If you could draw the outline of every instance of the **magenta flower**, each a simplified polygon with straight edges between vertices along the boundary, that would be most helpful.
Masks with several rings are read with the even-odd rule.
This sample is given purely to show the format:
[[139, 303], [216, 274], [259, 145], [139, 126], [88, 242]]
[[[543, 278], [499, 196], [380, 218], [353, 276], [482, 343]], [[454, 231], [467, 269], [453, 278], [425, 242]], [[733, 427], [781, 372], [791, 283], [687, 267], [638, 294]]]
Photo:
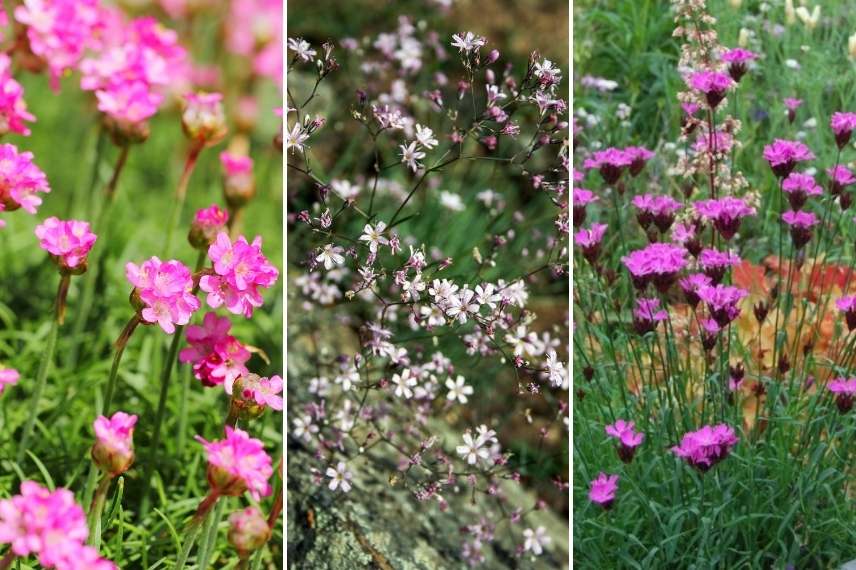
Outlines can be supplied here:
[[40, 239], [40, 247], [50, 253], [61, 269], [68, 271], [77, 269], [82, 271], [86, 269], [87, 256], [97, 238], [95, 234], [91, 232], [89, 223], [76, 220], [63, 221], [55, 217], [49, 217], [43, 223], [35, 228], [35, 235]]
[[754, 52], [741, 48], [736, 48], [724, 51], [720, 57], [721, 61], [729, 64], [728, 69], [729, 74], [735, 82], [739, 82], [742, 77], [747, 71], [747, 64], [759, 57]]
[[247, 348], [229, 333], [232, 324], [227, 317], [219, 317], [213, 312], [208, 312], [204, 317], [202, 326], [192, 325], [187, 328], [186, 336], [190, 346], [183, 349], [179, 354], [179, 360], [183, 363], [192, 363], [194, 375], [205, 386], [211, 387], [223, 384], [227, 392], [231, 394], [233, 385], [236, 379], [249, 373], [245, 365], [252, 355]]
[[845, 318], [848, 326], [848, 330], [852, 332], [856, 327], [856, 296], [851, 295], [842, 297], [836, 300], [835, 304], [838, 309], [845, 314]]
[[707, 425], [696, 431], [684, 434], [679, 446], [672, 447], [672, 452], [683, 459], [690, 465], [702, 472], [707, 471], [726, 457], [739, 440], [736, 436], [733, 428], [725, 424], [719, 424], [715, 426]]
[[12, 554], [21, 557], [35, 555], [43, 567], [51, 568], [82, 545], [88, 537], [88, 531], [84, 511], [75, 502], [73, 493], [66, 489], [58, 489], [52, 492], [32, 481], [21, 482], [20, 494], [4, 500], [0, 500], [0, 544], [9, 544]]
[[35, 117], [28, 112], [26, 103], [23, 97], [23, 88], [13, 77], [11, 73], [11, 59], [5, 54], [0, 53], [0, 137], [10, 132], [27, 136], [31, 133], [25, 122], [35, 122]]
[[681, 209], [682, 204], [669, 196], [664, 195], [644, 194], [633, 197], [632, 203], [637, 209], [637, 219], [642, 227], [646, 228], [653, 222], [663, 234], [668, 231], [675, 219], [675, 214]]
[[784, 98], [784, 104], [787, 109], [791, 111], [794, 111], [801, 106], [803, 102], [801, 99], [791, 98]]
[[37, 193], [50, 193], [50, 188], [45, 174], [32, 162], [33, 156], [31, 152], [23, 152], [19, 153], [17, 148], [10, 144], [0, 144], [0, 203], [5, 211], [12, 211], [22, 208], [30, 214], [35, 214], [38, 206], [43, 202]]
[[630, 159], [629, 171], [632, 177], [636, 177], [641, 172], [648, 160], [654, 157], [654, 153], [643, 147], [630, 146], [623, 149], [626, 157]]
[[191, 224], [191, 228], [188, 236], [188, 240], [193, 247], [202, 250], [207, 249], [215, 240], [217, 235], [224, 230], [229, 219], [229, 215], [227, 211], [214, 204], [206, 208], [201, 209], [197, 211]]
[[690, 117], [694, 115], [700, 110], [700, 106], [698, 104], [691, 102], [685, 102], [681, 103], [681, 107], [686, 116]]
[[687, 264], [686, 256], [687, 250], [680, 246], [662, 243], [654, 243], [640, 250], [637, 250], [622, 258], [622, 262], [630, 272], [634, 286], [638, 289], [644, 289], [649, 282], [653, 282], [656, 288], [665, 293], [674, 282], [679, 272], [685, 268]]
[[618, 455], [621, 460], [625, 463], [631, 463], [637, 447], [644, 441], [644, 434], [640, 432], [636, 432], [634, 422], [626, 422], [622, 419], [618, 419], [615, 423], [605, 427], [605, 432], [609, 436], [619, 440]]
[[838, 148], [841, 149], [849, 142], [853, 130], [856, 129], [856, 113], [842, 112], [835, 112], [830, 119], [830, 126], [833, 131]]
[[734, 84], [732, 78], [725, 74], [720, 72], [708, 71], [700, 71], [691, 74], [686, 82], [691, 88], [704, 94], [708, 104], [713, 110], [725, 97], [726, 93]]
[[573, 214], [573, 223], [575, 228], [579, 228], [585, 221], [587, 212], [585, 207], [592, 202], [598, 201], [598, 197], [592, 192], [584, 188], [574, 187], [572, 192]]
[[836, 395], [836, 404], [841, 414], [846, 413], [852, 409], [856, 400], [856, 378], [844, 379], [846, 378], [837, 378], [829, 382], [828, 387], [829, 391]]
[[213, 309], [224, 305], [233, 314], [242, 314], [248, 318], [252, 316], [253, 309], [262, 305], [263, 301], [258, 288], [270, 288], [278, 278], [278, 271], [263, 255], [261, 249], [261, 237], [257, 236], [250, 245], [242, 235], [233, 244], [225, 232], [221, 232], [207, 251], [214, 267], [215, 275], [204, 275], [200, 281], [200, 288], [207, 293], [207, 302]]
[[848, 168], [842, 165], [838, 165], [825, 171], [832, 181], [831, 194], [834, 195], [838, 195], [848, 186], [856, 183], [856, 178]]
[[624, 169], [632, 165], [633, 159], [623, 150], [612, 147], [602, 151], [597, 151], [589, 158], [585, 160], [583, 166], [587, 169], [597, 169], [600, 173], [607, 185], [613, 185], [618, 181]]
[[134, 415], [130, 415], [120, 411], [113, 414], [111, 418], [100, 416], [94, 421], [94, 428], [96, 439], [91, 451], [91, 455], [96, 465], [111, 477], [118, 476], [129, 469], [134, 460], [133, 431], [138, 418]]
[[710, 286], [713, 282], [711, 278], [707, 275], [702, 273], [695, 273], [679, 280], [678, 284], [682, 290], [687, 301], [694, 309], [700, 301], [698, 294], [698, 290], [702, 287]]
[[139, 266], [132, 263], [126, 263], [126, 277], [135, 288], [134, 297], [139, 299], [142, 305], [140, 315], [143, 321], [150, 324], [156, 323], [168, 334], [175, 333], [175, 325], [187, 325], [191, 316], [200, 306], [199, 301], [193, 293], [193, 279], [190, 269], [180, 262], [175, 260], [163, 262], [157, 257], [152, 257]]
[[731, 267], [735, 267], [741, 263], [741, 258], [735, 253], [731, 251], [721, 251], [713, 249], [704, 249], [699, 256], [699, 264], [705, 275], [709, 277], [713, 283], [719, 283], [724, 276], [727, 269]]
[[593, 223], [590, 229], [582, 229], [574, 234], [574, 243], [581, 248], [583, 257], [590, 263], [594, 264], [598, 257], [600, 252], [601, 243], [604, 235], [607, 228], [607, 224]]
[[219, 495], [238, 496], [247, 491], [257, 502], [263, 496], [267, 496], [272, 492], [268, 480], [273, 473], [271, 458], [266, 454], [262, 441], [250, 437], [245, 431], [226, 426], [225, 431], [226, 437], [222, 440], [209, 442], [199, 436], [195, 437], [204, 446], [208, 461], [207, 477], [213, 492]]
[[812, 160], [815, 158], [814, 154], [810, 151], [806, 145], [798, 141], [775, 139], [773, 143], [764, 147], [763, 156], [767, 160], [776, 176], [783, 178], [792, 172], [798, 162]]
[[0, 368], [0, 395], [6, 387], [16, 384], [19, 380], [20, 376], [17, 370], [9, 368]]
[[155, 114], [164, 99], [163, 95], [152, 90], [151, 86], [142, 81], [124, 81], [122, 82], [114, 82], [95, 92], [98, 103], [97, 108], [111, 119], [116, 130], [123, 133], [132, 133], [138, 125], [146, 121]]
[[810, 240], [812, 236], [812, 229], [819, 221], [814, 213], [802, 211], [787, 211], [782, 216], [783, 221], [789, 226], [792, 239], [796, 248], [800, 249], [806, 245]]
[[671, 236], [674, 242], [685, 247], [692, 256], [697, 257], [701, 251], [702, 247], [698, 237], [700, 221], [678, 223], [673, 229]]
[[822, 189], [815, 181], [814, 177], [808, 174], [798, 173], [791, 173], [782, 181], [782, 190], [786, 193], [789, 203], [794, 210], [800, 210], [809, 196], [818, 196], [823, 194]]
[[613, 505], [618, 485], [619, 475], [611, 475], [601, 472], [597, 478], [590, 483], [590, 489], [588, 495], [590, 501], [599, 505], [608, 510]]
[[118, 568], [112, 561], [102, 558], [96, 549], [87, 545], [74, 543], [65, 556], [57, 561], [55, 566], [56, 570], [118, 570]]
[[748, 296], [748, 291], [737, 287], [719, 284], [718, 285], [699, 287], [697, 293], [701, 301], [704, 301], [710, 312], [712, 318], [719, 327], [724, 327], [730, 323], [740, 315], [740, 303], [744, 298]]
[[668, 312], [664, 310], [660, 309], [660, 301], [656, 298], [640, 298], [636, 300], [636, 307], [633, 312], [633, 322], [634, 328], [638, 334], [645, 334], [655, 330], [657, 323], [668, 319]]
[[701, 329], [700, 334], [702, 346], [706, 351], [710, 351], [715, 347], [717, 339], [722, 327], [712, 318], [708, 318], [700, 320]]
[[241, 378], [240, 382], [241, 394], [243, 399], [253, 402], [259, 406], [266, 407], [280, 411], [283, 409], [283, 401], [281, 395], [283, 388], [283, 381], [281, 377], [276, 375], [269, 378], [265, 377], [260, 377], [254, 374], [250, 374]]
[[725, 197], [720, 199], [712, 199], [699, 201], [694, 203], [694, 209], [702, 218], [711, 222], [725, 240], [729, 240], [738, 232], [742, 217], [753, 216], [757, 213], [754, 208], [749, 206], [741, 199], [733, 197]]

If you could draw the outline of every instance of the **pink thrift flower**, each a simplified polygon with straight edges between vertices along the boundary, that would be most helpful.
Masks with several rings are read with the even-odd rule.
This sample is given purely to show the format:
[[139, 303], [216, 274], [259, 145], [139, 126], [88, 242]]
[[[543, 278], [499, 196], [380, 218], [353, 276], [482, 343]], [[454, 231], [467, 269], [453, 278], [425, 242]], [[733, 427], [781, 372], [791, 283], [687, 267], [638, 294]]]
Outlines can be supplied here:
[[206, 208], [201, 209], [197, 211], [192, 222], [188, 237], [188, 240], [195, 249], [205, 250], [213, 243], [219, 233], [224, 230], [229, 219], [229, 215], [227, 211], [214, 204]]
[[588, 495], [590, 501], [599, 505], [606, 509], [610, 508], [614, 502], [617, 490], [619, 477], [618, 475], [611, 475], [601, 472], [597, 478], [590, 483], [590, 489]]
[[94, 428], [96, 439], [91, 451], [92, 458], [98, 467], [106, 473], [113, 477], [125, 472], [129, 469], [134, 460], [133, 431], [138, 418], [134, 415], [130, 415], [120, 411], [113, 414], [111, 418], [100, 416], [94, 421]]
[[281, 395], [283, 388], [283, 382], [281, 377], [276, 375], [269, 378], [265, 377], [260, 377], [254, 374], [250, 374], [240, 379], [241, 396], [245, 400], [255, 402], [258, 406], [267, 407], [279, 411], [283, 410], [283, 401]]
[[253, 174], [253, 161], [250, 157], [222, 152], [220, 157], [223, 174], [224, 195], [229, 206], [233, 209], [238, 209], [244, 206], [253, 196], [255, 192], [255, 184]]
[[262, 547], [270, 537], [271, 531], [265, 517], [257, 507], [251, 506], [245, 509], [232, 513], [228, 519], [230, 527], [227, 536], [229, 543], [238, 551], [239, 557], [246, 558], [253, 552]]
[[574, 243], [581, 248], [583, 257], [590, 263], [594, 263], [599, 255], [601, 242], [607, 228], [607, 224], [593, 223], [590, 229], [582, 229], [574, 234]]
[[26, 103], [23, 98], [23, 88], [13, 77], [11, 73], [11, 59], [5, 54], [0, 54], [0, 137], [10, 132], [27, 136], [31, 133], [25, 122], [35, 122], [35, 117], [28, 112]]
[[815, 181], [814, 177], [808, 174], [798, 173], [791, 173], [782, 181], [782, 189], [786, 194], [791, 207], [795, 210], [799, 210], [805, 203], [808, 197], [822, 195], [822, 189]]
[[715, 108], [724, 98], [726, 93], [734, 84], [732, 78], [723, 73], [711, 71], [700, 71], [691, 74], [686, 82], [691, 88], [704, 94], [707, 102], [711, 108]]
[[186, 336], [190, 346], [180, 351], [179, 360], [183, 363], [192, 363], [194, 376], [206, 386], [210, 387], [223, 384], [227, 392], [231, 394], [232, 386], [236, 379], [249, 373], [245, 365], [252, 355], [241, 342], [228, 334], [232, 324], [227, 317], [219, 317], [213, 312], [208, 312], [204, 317], [202, 326], [192, 325], [187, 328]]
[[699, 287], [697, 293], [701, 301], [705, 302], [710, 312], [712, 318], [719, 327], [724, 327], [739, 316], [740, 310], [740, 302], [748, 295], [748, 291], [737, 287], [719, 284], [719, 285]]
[[598, 169], [606, 184], [611, 185], [616, 183], [620, 177], [624, 169], [630, 166], [633, 162], [633, 157], [630, 156], [623, 150], [615, 148], [609, 148], [605, 150], [593, 152], [593, 155], [585, 160], [583, 166], [587, 169]]
[[135, 294], [143, 304], [140, 314], [144, 322], [152, 324], [157, 323], [167, 334], [175, 333], [175, 325], [187, 325], [191, 316], [200, 306], [199, 300], [192, 294], [193, 286], [193, 278], [189, 268], [180, 262], [173, 260], [162, 262], [158, 257], [152, 257], [139, 266], [132, 263], [126, 263], [126, 277], [135, 288]]
[[850, 141], [852, 131], [856, 128], [856, 113], [842, 112], [835, 112], [830, 119], [830, 126], [833, 131], [838, 148], [841, 149]]
[[137, 125], [143, 123], [155, 114], [164, 99], [163, 95], [152, 90], [149, 85], [141, 81], [126, 81], [113, 83], [95, 92], [98, 103], [98, 110], [109, 116], [122, 131], [130, 131]]
[[618, 419], [615, 423], [605, 427], [605, 432], [609, 436], [619, 440], [620, 445], [618, 449], [619, 458], [624, 462], [629, 464], [632, 460], [637, 447], [641, 445], [644, 440], [644, 434], [640, 432], [636, 432], [634, 422], [626, 422], [622, 419]]
[[22, 208], [30, 214], [35, 214], [38, 206], [43, 202], [37, 193], [49, 193], [50, 189], [46, 175], [32, 162], [33, 156], [31, 152], [23, 152], [19, 153], [17, 148], [10, 144], [0, 144], [0, 203], [6, 211], [13, 211]]
[[679, 272], [685, 268], [687, 264], [686, 256], [687, 250], [680, 246], [662, 243], [654, 243], [640, 250], [637, 250], [622, 258], [622, 262], [630, 272], [633, 283], [636, 288], [642, 290], [652, 281], [659, 291], [666, 292], [675, 280]]
[[91, 232], [89, 223], [76, 220], [63, 221], [51, 216], [35, 229], [35, 235], [40, 239], [40, 247], [50, 253], [55, 259], [61, 268], [65, 269], [86, 268], [87, 256], [98, 236]]
[[188, 138], [197, 143], [208, 146], [213, 145], [223, 139], [227, 130], [225, 116], [222, 103], [223, 96], [219, 93], [200, 93], [188, 93], [184, 95], [184, 104], [182, 114], [182, 127]]
[[226, 426], [225, 431], [226, 437], [222, 440], [210, 442], [198, 436], [196, 439], [204, 446], [208, 461], [208, 481], [215, 493], [228, 496], [239, 496], [247, 491], [257, 502], [263, 496], [267, 496], [272, 492], [268, 480], [273, 473], [271, 459], [265, 451], [262, 441], [250, 437], [245, 431]]
[[252, 316], [253, 309], [262, 305], [263, 301], [258, 288], [270, 288], [278, 279], [278, 271], [263, 255], [261, 249], [261, 238], [257, 236], [250, 245], [242, 235], [233, 244], [225, 232], [221, 232], [209, 249], [208, 254], [214, 265], [214, 275], [204, 275], [200, 281], [200, 288], [208, 294], [207, 299], [208, 305], [215, 309], [223, 305], [233, 314], [242, 314], [248, 318]]
[[741, 258], [735, 253], [731, 251], [721, 251], [713, 249], [703, 249], [698, 259], [699, 264], [705, 275], [709, 277], [714, 283], [719, 283], [724, 276], [727, 269], [731, 267], [737, 267], [741, 262]]
[[0, 395], [6, 387], [16, 384], [19, 380], [20, 376], [17, 370], [8, 368], [0, 368]]
[[783, 178], [792, 172], [798, 162], [812, 160], [815, 158], [814, 154], [810, 151], [806, 145], [798, 141], [775, 139], [773, 143], [764, 147], [763, 156], [768, 162], [776, 176]]
[[843, 378], [837, 378], [829, 382], [828, 387], [829, 391], [836, 395], [836, 404], [839, 410], [843, 414], [849, 412], [853, 407], [856, 400], [856, 378], [847, 379]]
[[738, 232], [742, 217], [753, 216], [757, 213], [754, 208], [747, 205], [742, 199], [731, 197], [726, 197], [719, 199], [711, 199], [694, 202], [694, 210], [704, 219], [711, 222], [725, 240], [729, 240]]
[[700, 471], [705, 472], [725, 458], [738, 441], [733, 428], [725, 424], [719, 424], [715, 426], [705, 426], [698, 430], [684, 435], [679, 446], [672, 447], [672, 452]]
[[64, 556], [56, 561], [55, 570], [118, 570], [118, 568], [112, 561], [102, 558], [96, 549], [84, 544], [74, 544]]

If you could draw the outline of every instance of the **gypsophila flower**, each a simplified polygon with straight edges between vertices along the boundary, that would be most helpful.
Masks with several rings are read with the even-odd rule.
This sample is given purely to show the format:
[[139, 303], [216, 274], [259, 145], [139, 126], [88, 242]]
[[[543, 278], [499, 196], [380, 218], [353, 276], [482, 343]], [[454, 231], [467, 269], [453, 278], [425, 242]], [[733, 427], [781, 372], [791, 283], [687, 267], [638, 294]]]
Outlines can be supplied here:
[[486, 41], [484, 37], [477, 36], [468, 30], [467, 32], [460, 34], [453, 34], [452, 39], [451, 46], [458, 48], [459, 52], [463, 52], [468, 53], [485, 45]]
[[399, 145], [401, 152], [402, 162], [415, 173], [422, 166], [418, 161], [425, 158], [426, 154], [423, 152], [418, 150], [417, 146], [418, 142], [412, 142], [408, 145]]
[[415, 387], [417, 384], [417, 379], [411, 374], [411, 370], [409, 368], [405, 368], [400, 374], [397, 373], [392, 376], [392, 383], [396, 386], [394, 393], [396, 397], [401, 397], [405, 399], [409, 399], [413, 397], [413, 392], [411, 388]]
[[459, 374], [454, 381], [450, 378], [448, 378], [445, 383], [446, 388], [448, 389], [447, 400], [454, 402], [456, 399], [459, 403], [464, 404], [468, 402], [468, 396], [473, 395], [473, 388], [465, 383], [465, 378]]
[[301, 38], [288, 38], [287, 43], [288, 49], [294, 52], [296, 57], [305, 62], [313, 61], [317, 53], [311, 46], [309, 43]]
[[316, 261], [323, 262], [324, 268], [331, 271], [335, 266], [344, 264], [345, 258], [340, 254], [345, 251], [342, 247], [331, 244], [326, 244], [316, 258]]
[[466, 460], [469, 465], [474, 465], [480, 460], [487, 461], [490, 455], [489, 450], [484, 447], [485, 441], [480, 437], [473, 438], [472, 434], [469, 431], [463, 434], [464, 445], [456, 446], [456, 453]]
[[422, 146], [427, 149], [432, 149], [438, 144], [438, 140], [434, 136], [433, 132], [431, 129], [420, 124], [416, 124], [416, 141]]
[[330, 478], [329, 489], [335, 491], [337, 488], [346, 493], [349, 492], [352, 487], [350, 482], [353, 476], [344, 462], [338, 462], [335, 468], [331, 467], [327, 467], [326, 475]]
[[535, 530], [528, 528], [524, 529], [523, 534], [525, 539], [524, 544], [524, 551], [531, 551], [535, 556], [542, 554], [545, 546], [546, 546], [551, 542], [551, 538], [547, 535], [546, 530], [543, 526], [538, 526]]
[[379, 245], [389, 245], [389, 240], [382, 235], [386, 229], [386, 223], [381, 221], [377, 223], [374, 227], [370, 224], [366, 224], [364, 227], [363, 233], [359, 238], [360, 241], [368, 242], [369, 249], [372, 253], [376, 253], [378, 249]]

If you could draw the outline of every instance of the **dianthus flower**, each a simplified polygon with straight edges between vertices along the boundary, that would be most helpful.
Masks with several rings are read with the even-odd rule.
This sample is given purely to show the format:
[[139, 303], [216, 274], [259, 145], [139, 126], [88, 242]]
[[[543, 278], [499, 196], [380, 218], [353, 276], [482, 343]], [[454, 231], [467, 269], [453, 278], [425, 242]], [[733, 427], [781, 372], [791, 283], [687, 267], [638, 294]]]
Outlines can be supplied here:
[[102, 415], [94, 421], [94, 428], [96, 439], [91, 451], [92, 458], [98, 467], [113, 478], [129, 469], [134, 460], [133, 432], [138, 416], [118, 411], [110, 419]]
[[845, 318], [850, 332], [856, 329], [856, 294], [839, 298], [835, 301], [836, 306], [841, 312], [845, 313]]
[[578, 228], [585, 222], [586, 216], [586, 206], [593, 202], [598, 201], [598, 197], [592, 192], [583, 188], [574, 187], [572, 192], [573, 214], [573, 221], [574, 227]]
[[602, 151], [597, 151], [593, 153], [592, 157], [586, 159], [583, 166], [587, 169], [598, 169], [606, 184], [610, 185], [615, 184], [619, 179], [624, 169], [630, 166], [633, 160], [624, 150], [613, 148], [609, 148]]
[[828, 169], [825, 171], [832, 181], [831, 192], [834, 195], [838, 195], [848, 186], [856, 183], [856, 178], [848, 168], [842, 165], [838, 165]]
[[844, 379], [846, 378], [836, 378], [828, 384], [829, 391], [836, 395], [836, 404], [841, 414], [846, 413], [852, 409], [856, 400], [856, 378]]
[[665, 233], [671, 226], [674, 221], [676, 212], [681, 209], [682, 204], [669, 196], [664, 195], [644, 194], [635, 196], [632, 201], [633, 206], [638, 209], [637, 216], [637, 220], [643, 228], [647, 228], [653, 222], [661, 232]]
[[691, 88], [704, 94], [708, 104], [713, 110], [723, 100], [728, 89], [732, 87], [734, 83], [731, 77], [721, 72], [707, 71], [701, 71], [690, 74], [687, 83]]
[[619, 440], [618, 455], [621, 460], [625, 463], [631, 463], [637, 447], [641, 445], [644, 440], [644, 434], [640, 432], [636, 432], [634, 422], [626, 422], [622, 419], [618, 419], [615, 423], [606, 426], [605, 431], [607, 435]]
[[43, 202], [36, 193], [49, 193], [50, 189], [46, 175], [32, 162], [33, 154], [29, 152], [19, 152], [15, 146], [10, 144], [0, 144], [0, 203], [5, 211], [12, 211], [22, 208], [30, 214], [35, 214], [38, 206]]
[[604, 235], [607, 228], [607, 224], [593, 223], [590, 229], [583, 229], [574, 234], [574, 243], [581, 248], [583, 257], [590, 263], [594, 263], [599, 256], [601, 243]]
[[193, 293], [193, 279], [190, 269], [179, 261], [173, 260], [162, 262], [158, 257], [152, 257], [139, 266], [132, 263], [126, 263], [126, 277], [135, 288], [134, 297], [139, 299], [142, 305], [140, 315], [143, 321], [150, 324], [157, 323], [167, 334], [175, 333], [175, 325], [184, 325], [188, 323], [192, 314], [200, 307], [199, 301]]
[[810, 151], [806, 145], [798, 141], [775, 139], [773, 143], [764, 147], [763, 153], [763, 157], [767, 160], [776, 176], [783, 178], [792, 172], [798, 162], [812, 160], [815, 158], [814, 154]]
[[227, 317], [219, 317], [213, 312], [208, 312], [203, 319], [202, 325], [192, 325], [187, 328], [186, 336], [190, 346], [180, 350], [179, 359], [182, 363], [192, 363], [194, 376], [201, 381], [203, 385], [210, 387], [222, 384], [230, 395], [236, 379], [249, 373], [245, 365], [252, 355], [247, 348], [229, 333], [232, 324]]
[[805, 203], [809, 196], [817, 196], [822, 195], [822, 188], [816, 184], [814, 177], [812, 175], [800, 173], [791, 173], [782, 181], [782, 190], [786, 193], [789, 203], [794, 210], [799, 210]]
[[680, 246], [662, 243], [654, 243], [640, 250], [637, 250], [622, 258], [622, 262], [630, 272], [635, 287], [642, 289], [650, 282], [654, 283], [655, 287], [662, 292], [667, 291], [676, 278], [678, 274], [687, 264], [686, 256], [687, 250]]
[[787, 211], [782, 216], [783, 221], [788, 224], [794, 245], [799, 250], [810, 241], [812, 234], [812, 229], [819, 221], [814, 213], [802, 211]]
[[830, 126], [833, 131], [838, 148], [842, 149], [850, 140], [852, 132], [856, 127], [856, 113], [844, 112], [835, 112], [830, 119]]
[[590, 489], [588, 493], [588, 497], [590, 501], [599, 505], [608, 510], [613, 505], [618, 485], [619, 475], [611, 475], [601, 472], [597, 478], [590, 483]]
[[35, 117], [28, 112], [26, 103], [23, 98], [23, 88], [13, 77], [11, 73], [11, 59], [5, 54], [0, 53], [0, 137], [10, 132], [26, 136], [30, 134], [29, 128], [25, 125], [25, 121], [30, 122], [35, 121]]
[[17, 370], [9, 368], [0, 368], [0, 395], [6, 387], [16, 384], [19, 380], [20, 376]]
[[793, 98], [784, 98], [784, 104], [787, 110], [787, 115], [789, 123], [793, 123], [796, 117], [796, 110], [802, 105], [803, 101], [799, 99]]
[[741, 48], [735, 48], [723, 52], [720, 57], [721, 61], [729, 64], [728, 69], [729, 74], [735, 82], [739, 82], [742, 77], [746, 72], [748, 62], [755, 60], [758, 56], [754, 52]]
[[638, 334], [646, 334], [655, 330], [657, 323], [668, 319], [668, 312], [664, 310], [660, 309], [660, 301], [656, 298], [641, 298], [636, 300], [636, 307], [633, 312], [633, 322], [634, 328]]
[[214, 494], [230, 496], [239, 496], [247, 490], [257, 502], [263, 496], [267, 496], [272, 492], [268, 480], [273, 473], [271, 458], [266, 454], [262, 441], [250, 437], [245, 431], [227, 426], [225, 429], [226, 439], [210, 442], [197, 435], [196, 439], [204, 446], [208, 461], [207, 478]]
[[737, 318], [740, 312], [740, 302], [748, 295], [748, 291], [737, 287], [718, 284], [718, 285], [699, 287], [697, 291], [700, 300], [704, 301], [710, 312], [712, 319], [716, 322], [719, 327], [724, 327]]
[[86, 222], [75, 220], [64, 221], [51, 216], [35, 228], [35, 235], [40, 239], [40, 247], [51, 254], [56, 262], [63, 271], [78, 272], [86, 269], [87, 256], [98, 236], [90, 231], [90, 225]]
[[88, 532], [84, 510], [75, 502], [73, 493], [66, 489], [58, 489], [52, 492], [32, 481], [21, 482], [20, 494], [0, 502], [0, 544], [9, 544], [12, 553], [20, 557], [35, 555], [42, 566], [50, 568], [85, 542]]
[[721, 251], [713, 249], [704, 249], [699, 256], [699, 264], [704, 273], [715, 283], [719, 283], [722, 279], [726, 270], [730, 267], [734, 267], [740, 264], [741, 258], [735, 253], [731, 251]]
[[680, 279], [678, 283], [683, 292], [688, 304], [695, 308], [700, 301], [698, 294], [698, 290], [702, 287], [710, 286], [713, 282], [711, 278], [707, 275], [702, 273], [691, 274], [684, 278]]
[[685, 434], [682, 439], [680, 445], [672, 448], [672, 452], [692, 466], [703, 472], [708, 470], [726, 457], [739, 440], [736, 436], [733, 428], [725, 424], [719, 424], [715, 426], [707, 425], [696, 431]]
[[740, 222], [743, 217], [754, 216], [756, 212], [754, 208], [749, 206], [741, 199], [733, 197], [725, 197], [718, 199], [703, 200], [694, 203], [694, 209], [701, 217], [711, 222], [725, 240], [730, 240], [739, 230]]
[[203, 275], [200, 281], [200, 288], [207, 293], [207, 302], [213, 309], [224, 305], [233, 314], [242, 314], [248, 318], [252, 316], [253, 309], [262, 305], [263, 301], [259, 289], [272, 287], [279, 275], [278, 271], [261, 252], [261, 237], [257, 236], [251, 244], [242, 235], [233, 243], [225, 232], [221, 232], [208, 251], [209, 256], [213, 263], [214, 275]]
[[643, 147], [630, 146], [623, 149], [623, 151], [630, 160], [629, 171], [631, 176], [635, 177], [641, 172], [648, 160], [649, 160], [655, 156], [653, 152]]
[[219, 233], [224, 230], [229, 219], [229, 213], [215, 204], [206, 208], [202, 208], [196, 212], [189, 231], [188, 240], [193, 247], [199, 249], [207, 249], [214, 241]]

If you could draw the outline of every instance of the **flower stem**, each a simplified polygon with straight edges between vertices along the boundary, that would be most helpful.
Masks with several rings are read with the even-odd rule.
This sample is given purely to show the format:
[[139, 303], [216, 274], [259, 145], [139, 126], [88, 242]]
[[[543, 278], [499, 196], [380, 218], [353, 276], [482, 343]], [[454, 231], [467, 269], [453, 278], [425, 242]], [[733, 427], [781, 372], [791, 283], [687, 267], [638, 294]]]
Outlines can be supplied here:
[[5, 570], [9, 568], [15, 559], [15, 556], [10, 547], [10, 549], [5, 555], [1, 561], [0, 559], [0, 570]]
[[89, 544], [98, 550], [101, 542], [101, 527], [103, 510], [109, 488], [112, 482], [112, 478], [108, 475], [104, 475], [97, 488], [90, 508], [89, 517]]
[[179, 223], [185, 200], [190, 178], [197, 162], [198, 157], [203, 147], [204, 146], [195, 142], [189, 150], [185, 163], [184, 168], [178, 183], [170, 223], [168, 227], [164, 249], [164, 256], [168, 257], [171, 251], [172, 241], [176, 228]]
[[136, 312], [125, 326], [117, 340], [114, 342], [115, 351], [110, 373], [105, 391], [102, 413], [109, 414], [110, 409], [117, 379], [119, 366], [125, 349], [132, 334], [141, 321], [139, 316]]
[[185, 539], [180, 553], [176, 563], [175, 570], [182, 570], [199, 535], [203, 525], [207, 520], [211, 513], [212, 509], [219, 499], [219, 495], [212, 491], [200, 504], [185, 533]]
[[219, 525], [222, 518], [225, 502], [223, 501], [218, 501], [213, 514], [206, 522], [205, 529], [205, 536], [204, 540], [201, 544], [201, 548], [198, 559], [198, 568], [208, 568], [211, 554], [217, 537]]

